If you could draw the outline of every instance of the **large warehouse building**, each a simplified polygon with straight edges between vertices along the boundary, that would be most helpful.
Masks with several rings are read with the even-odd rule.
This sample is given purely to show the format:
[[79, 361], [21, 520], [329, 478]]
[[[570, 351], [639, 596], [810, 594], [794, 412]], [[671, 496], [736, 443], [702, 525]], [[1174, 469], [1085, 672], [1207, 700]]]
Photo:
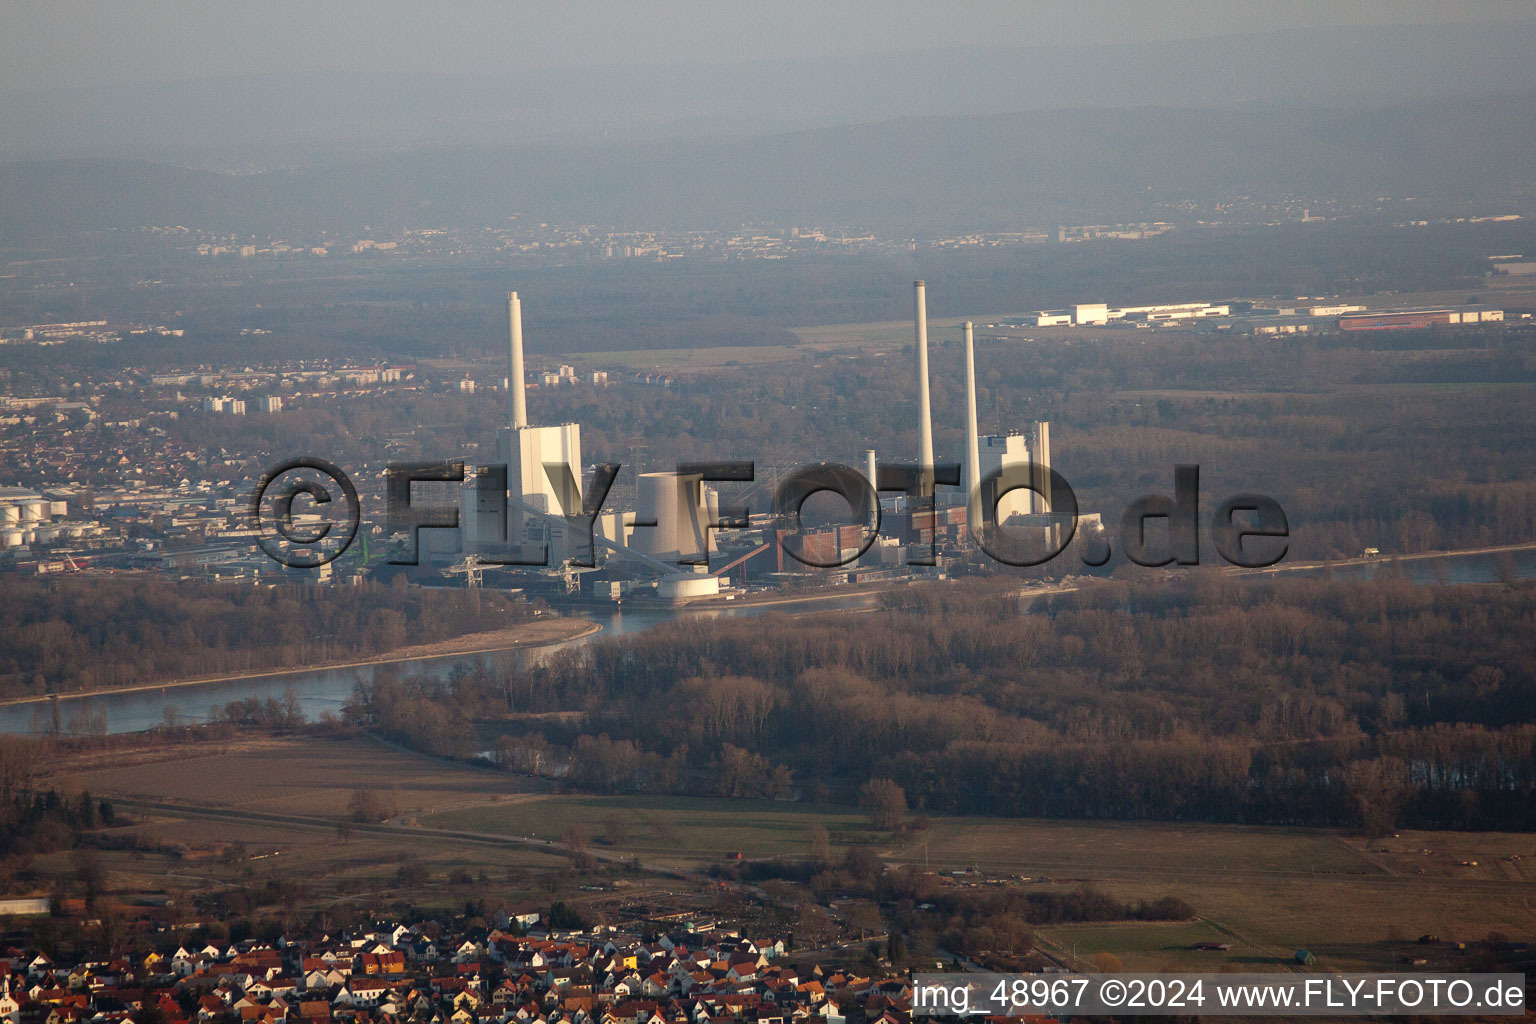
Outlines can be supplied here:
[[1388, 311], [1341, 316], [1337, 324], [1341, 330], [1356, 331], [1422, 328], [1438, 325], [1460, 325], [1503, 321], [1504, 317], [1503, 310], [1487, 309], [1431, 309]]

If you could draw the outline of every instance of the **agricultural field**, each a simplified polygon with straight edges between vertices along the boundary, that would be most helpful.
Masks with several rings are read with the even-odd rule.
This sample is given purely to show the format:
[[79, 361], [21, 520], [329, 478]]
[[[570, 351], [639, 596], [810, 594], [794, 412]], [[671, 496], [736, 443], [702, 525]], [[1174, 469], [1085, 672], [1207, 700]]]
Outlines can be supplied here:
[[645, 862], [680, 868], [719, 861], [736, 851], [749, 858], [797, 858], [809, 855], [811, 826], [819, 825], [827, 830], [833, 847], [875, 843], [878, 851], [889, 845], [889, 838], [870, 831], [863, 815], [853, 808], [768, 801], [662, 797], [610, 797], [565, 795], [524, 797], [513, 803], [455, 809], [421, 817], [422, 827], [559, 840], [570, 825], [584, 826], [595, 850], [639, 855]]
[[[911, 321], [891, 321], [793, 328], [798, 343], [791, 345], [729, 346], [698, 348], [632, 350], [578, 353], [568, 357], [572, 363], [590, 364], [595, 367], [621, 367], [626, 369], [689, 372], [735, 366], [749, 366], [834, 353], [849, 355], [866, 348], [889, 354], [913, 343], [913, 327]], [[930, 319], [930, 334], [942, 338], [946, 330], [953, 335], [960, 323], [960, 319]]]
[[[1239, 949], [1230, 936], [1202, 919], [1195, 922], [1142, 922], [1118, 924], [1063, 925], [1040, 929], [1036, 937], [1069, 963], [1091, 967], [1094, 955], [1107, 953], [1117, 958], [1127, 971], [1179, 972], [1220, 970], [1223, 964], [1242, 963], [1244, 971], [1264, 969], [1245, 960], [1247, 952]], [[1231, 943], [1235, 948], [1230, 951], [1200, 951], [1193, 948], [1198, 943]]]
[[476, 804], [547, 789], [534, 780], [421, 756], [372, 739], [331, 740], [311, 737], [245, 739], [228, 746], [202, 745], [167, 748], [154, 758], [136, 757], [124, 765], [114, 758], [56, 769], [49, 784], [71, 791], [84, 789], [99, 795], [225, 809], [237, 809], [340, 817], [346, 814], [354, 792], [372, 790], [390, 816], [416, 815], [464, 804]]
[[972, 868], [987, 872], [1093, 878], [1112, 872], [1123, 877], [1248, 876], [1257, 874], [1364, 875], [1381, 873], [1382, 869], [1332, 833], [1320, 830], [1134, 822], [1083, 822], [964, 818], [935, 818], [935, 827], [927, 834], [909, 834], [895, 859], [955, 868]]
[[[1422, 933], [1462, 941], [1532, 932], [1536, 834], [1413, 832], [1367, 841], [1328, 830], [1168, 823], [1089, 822], [933, 817], [926, 831], [875, 833], [857, 808], [757, 800], [558, 794], [543, 782], [425, 757], [367, 738], [276, 737], [241, 740], [227, 747], [195, 746], [82, 754], [56, 769], [49, 784], [113, 798], [133, 820], [144, 849], [104, 851], [103, 859], [118, 893], [189, 892], [228, 884], [250, 871], [263, 878], [278, 867], [311, 881], [313, 892], [453, 902], [480, 888], [501, 898], [536, 892], [558, 877], [574, 890], [564, 838], [577, 825], [594, 857], [610, 866], [637, 861], [649, 872], [689, 872], [740, 852], [746, 859], [806, 857], [813, 825], [826, 829], [834, 852], [862, 845], [888, 861], [954, 873], [953, 885], [998, 883], [1059, 892], [1089, 883], [1128, 903], [1175, 895], [1197, 908], [1196, 922], [1052, 925], [1038, 931], [1048, 951], [1081, 966], [1095, 953], [1111, 953], [1131, 970], [1289, 969], [1296, 948], [1309, 948], [1326, 968], [1394, 970]], [[371, 790], [389, 813], [383, 824], [347, 824], [355, 792]], [[404, 892], [395, 876], [407, 859], [426, 868], [432, 882]], [[1226, 951], [1194, 951], [1197, 942], [1230, 943]], [[633, 875], [627, 889], [657, 884]]]

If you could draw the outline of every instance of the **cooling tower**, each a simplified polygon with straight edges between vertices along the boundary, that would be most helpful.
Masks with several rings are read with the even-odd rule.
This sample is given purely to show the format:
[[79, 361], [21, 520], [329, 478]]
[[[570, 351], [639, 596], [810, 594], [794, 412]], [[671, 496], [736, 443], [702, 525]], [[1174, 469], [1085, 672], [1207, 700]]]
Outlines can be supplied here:
[[638, 522], [655, 522], [655, 527], [637, 526], [632, 531], [630, 547], [642, 554], [667, 562], [702, 559], [716, 549], [715, 534], [705, 528], [718, 519], [718, 497], [713, 488], [701, 487], [696, 476], [690, 479], [671, 472], [641, 473], [637, 478]]

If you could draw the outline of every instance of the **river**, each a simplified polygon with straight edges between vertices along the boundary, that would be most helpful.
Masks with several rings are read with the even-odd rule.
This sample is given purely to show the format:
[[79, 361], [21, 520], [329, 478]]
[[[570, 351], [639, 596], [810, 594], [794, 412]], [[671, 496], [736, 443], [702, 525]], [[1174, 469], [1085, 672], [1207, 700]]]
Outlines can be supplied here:
[[[480, 664], [499, 672], [513, 671], [546, 658], [556, 651], [606, 638], [639, 632], [682, 618], [699, 619], [753, 615], [774, 612], [793, 614], [814, 611], [856, 610], [875, 606], [879, 596], [868, 593], [828, 598], [694, 609], [651, 606], [567, 610], [561, 613], [601, 624], [602, 631], [582, 638], [534, 648], [465, 655], [452, 654], [337, 669], [305, 669], [273, 674], [223, 679], [204, 684], [67, 698], [56, 702], [60, 728], [69, 733], [71, 718], [86, 709], [103, 711], [109, 733], [141, 732], [164, 723], [170, 708], [180, 723], [202, 723], [233, 701], [282, 699], [291, 686], [307, 719], [316, 720], [326, 711], [339, 713], [359, 680], [372, 681], [381, 670], [406, 673], [428, 672], [447, 674], [457, 665], [468, 667]], [[53, 727], [54, 704], [47, 701], [22, 704], [0, 705], [0, 733], [45, 733]]]
[[[449, 673], [457, 665], [471, 667], [478, 663], [498, 672], [514, 671], [562, 649], [607, 637], [637, 633], [680, 618], [700, 619], [780, 612], [789, 614], [866, 609], [875, 606], [879, 596], [867, 593], [835, 597], [707, 608], [631, 607], [622, 609], [579, 609], [563, 613], [601, 624], [602, 631], [583, 638], [537, 648], [467, 655], [445, 655], [341, 669], [307, 669], [277, 674], [227, 679], [184, 687], [101, 694], [57, 701], [59, 724], [67, 733], [72, 715], [86, 707], [104, 711], [109, 733], [142, 731], [164, 723], [170, 708], [181, 722], [202, 723], [229, 702], [281, 697], [292, 686], [304, 715], [313, 721], [327, 711], [339, 712], [359, 680], [372, 681], [380, 671]], [[1336, 579], [1367, 579], [1393, 571], [1418, 584], [1492, 582], [1500, 578], [1500, 555], [1491, 554], [1452, 555], [1395, 562], [1389, 559], [1321, 568], [1280, 569], [1275, 575], [1319, 575], [1331, 571]], [[55, 707], [47, 702], [0, 706], [0, 733], [33, 733], [51, 730]], [[1536, 548], [1507, 554], [1515, 578], [1536, 579]]]
[[1536, 549], [1526, 549], [1499, 554], [1488, 553], [1419, 558], [1396, 561], [1386, 558], [1365, 562], [1355, 562], [1324, 568], [1299, 569], [1287, 574], [1314, 576], [1331, 572], [1334, 579], [1345, 580], [1369, 579], [1399, 571], [1405, 579], [1418, 584], [1461, 584], [1494, 582], [1500, 578], [1500, 559], [1507, 556], [1514, 579], [1536, 579]]

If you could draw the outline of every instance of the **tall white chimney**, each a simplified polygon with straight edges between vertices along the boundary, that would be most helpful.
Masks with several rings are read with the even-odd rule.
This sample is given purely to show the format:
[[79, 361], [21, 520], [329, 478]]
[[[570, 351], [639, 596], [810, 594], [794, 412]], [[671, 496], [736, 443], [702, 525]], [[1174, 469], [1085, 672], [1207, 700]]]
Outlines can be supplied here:
[[870, 517], [869, 525], [872, 529], [876, 525], [879, 515], [879, 492], [877, 480], [877, 469], [876, 452], [873, 448], [865, 451], [866, 471], [866, 477], [870, 487], [875, 492], [875, 505]]
[[968, 321], [964, 323], [966, 407], [964, 484], [966, 497], [968, 534], [973, 542], [979, 537], [982, 526], [981, 506], [979, 490], [979, 449], [973, 328], [973, 323]]
[[925, 281], [919, 280], [914, 282], [915, 330], [919, 408], [919, 465], [926, 473], [934, 463], [930, 405]]
[[516, 291], [508, 292], [508, 301], [510, 332], [510, 362], [508, 383], [510, 392], [509, 413], [512, 427], [517, 430], [526, 427], [527, 423], [522, 324], [520, 300]]

